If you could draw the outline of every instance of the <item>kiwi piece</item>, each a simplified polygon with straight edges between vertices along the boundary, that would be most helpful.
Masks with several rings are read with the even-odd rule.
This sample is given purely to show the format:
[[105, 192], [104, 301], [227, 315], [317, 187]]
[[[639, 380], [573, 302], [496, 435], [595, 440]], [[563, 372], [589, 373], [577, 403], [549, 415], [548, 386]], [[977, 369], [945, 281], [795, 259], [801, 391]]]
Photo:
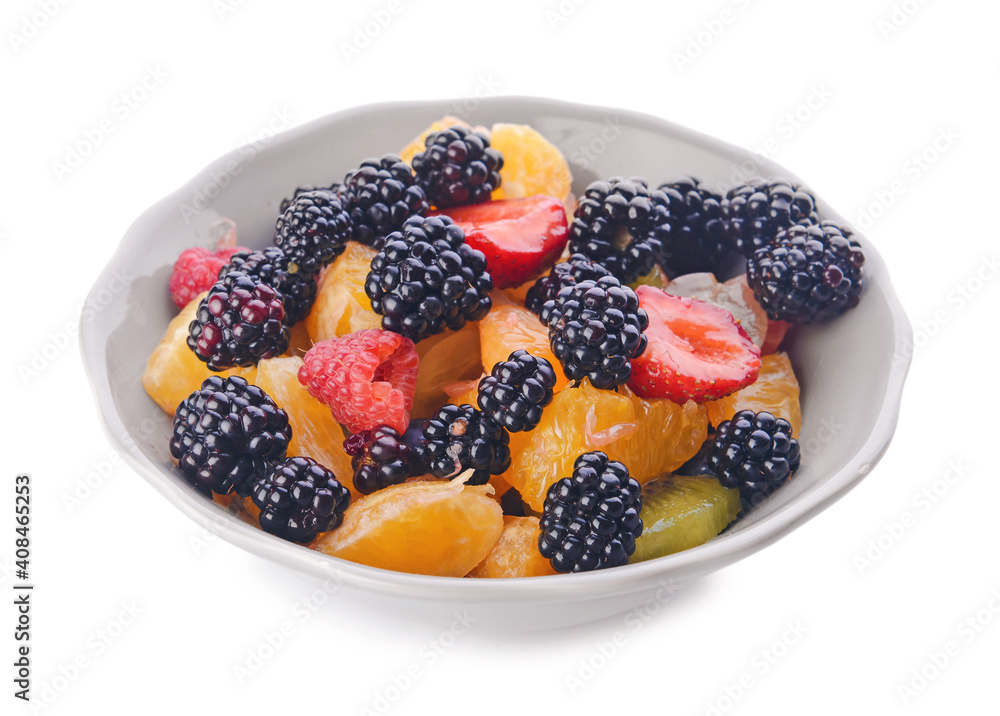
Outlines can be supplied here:
[[667, 475], [648, 482], [642, 488], [642, 507], [641, 516], [644, 527], [641, 536], [637, 539], [635, 552], [630, 559], [632, 563], [665, 556], [703, 544], [726, 528], [737, 516], [741, 509], [739, 490], [726, 488], [720, 485], [717, 479], [709, 475], [693, 476]]

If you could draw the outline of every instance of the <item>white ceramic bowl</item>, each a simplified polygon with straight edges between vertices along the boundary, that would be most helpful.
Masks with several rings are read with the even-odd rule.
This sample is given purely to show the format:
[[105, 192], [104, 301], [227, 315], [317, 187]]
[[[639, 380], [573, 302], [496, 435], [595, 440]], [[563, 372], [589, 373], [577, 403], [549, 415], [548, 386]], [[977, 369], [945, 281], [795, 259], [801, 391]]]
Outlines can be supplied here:
[[[729, 185], [741, 164], [751, 160], [754, 173], [798, 178], [775, 164], [751, 158], [747, 152], [658, 118], [615, 109], [577, 105], [541, 99], [504, 97], [451, 102], [393, 103], [356, 108], [325, 117], [277, 136], [265, 145], [241, 148], [218, 159], [184, 186], [146, 211], [128, 230], [113, 258], [95, 283], [89, 304], [104, 307], [81, 321], [83, 355], [107, 433], [128, 464], [192, 520], [238, 546], [286, 566], [327, 580], [340, 596], [371, 608], [426, 617], [467, 609], [483, 624], [522, 629], [558, 627], [611, 615], [653, 600], [662, 600], [685, 581], [719, 569], [777, 540], [842, 496], [871, 470], [887, 448], [895, 428], [908, 360], [911, 328], [892, 288], [885, 265], [869, 241], [858, 236], [866, 252], [867, 287], [860, 306], [829, 324], [799, 328], [788, 349], [803, 391], [802, 466], [789, 484], [723, 535], [699, 547], [667, 557], [605, 571], [531, 579], [491, 580], [440, 578], [385, 571], [339, 560], [273, 537], [242, 522], [193, 492], [172, 465], [167, 448], [171, 421], [147, 396], [139, 382], [146, 360], [176, 311], [165, 290], [172, 263], [183, 248], [211, 245], [212, 225], [225, 216], [236, 222], [240, 244], [258, 248], [270, 243], [279, 202], [298, 185], [330, 183], [367, 157], [398, 150], [429, 123], [447, 113], [461, 113], [471, 124], [529, 123], [558, 146], [571, 163], [577, 194], [592, 180], [613, 175], [642, 175], [657, 183], [687, 173], [719, 185]], [[821, 216], [844, 221], [820, 199]]]

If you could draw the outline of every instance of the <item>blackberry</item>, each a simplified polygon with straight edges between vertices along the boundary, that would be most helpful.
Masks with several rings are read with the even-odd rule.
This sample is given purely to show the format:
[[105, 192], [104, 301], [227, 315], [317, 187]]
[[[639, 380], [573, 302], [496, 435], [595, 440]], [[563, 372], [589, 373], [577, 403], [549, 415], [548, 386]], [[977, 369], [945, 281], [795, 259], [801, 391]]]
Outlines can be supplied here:
[[390, 233], [378, 254], [371, 260], [371, 269], [366, 278], [365, 289], [374, 311], [382, 315], [381, 328], [404, 335], [415, 342], [449, 328], [457, 331], [468, 322], [481, 319], [491, 309], [490, 293], [494, 286], [483, 253], [466, 244], [463, 230], [447, 216], [432, 217], [412, 217], [405, 222], [402, 231]]
[[569, 246], [571, 253], [579, 253], [602, 265], [623, 283], [628, 284], [652, 270], [671, 231], [669, 207], [666, 196], [659, 190], [650, 191], [644, 179], [613, 177], [606, 181], [595, 181], [588, 186], [579, 202], [570, 231]]
[[284, 320], [283, 294], [257, 277], [233, 270], [214, 284], [197, 308], [196, 318], [189, 325], [188, 345], [199, 359], [207, 363], [211, 370], [220, 371], [233, 366], [252, 366], [262, 359], [280, 355], [287, 350], [290, 338], [288, 328]]
[[474, 469], [474, 475], [466, 482], [470, 485], [487, 484], [490, 475], [498, 475], [507, 470], [511, 462], [508, 431], [468, 404], [460, 405], [446, 404], [424, 425], [423, 434], [426, 441], [426, 458], [428, 471], [434, 476], [442, 478], [453, 478], [469, 469]]
[[342, 253], [352, 235], [351, 221], [338, 196], [324, 189], [302, 193], [277, 218], [274, 243], [285, 252], [290, 262], [296, 265], [299, 271], [315, 274]]
[[493, 191], [501, 186], [500, 170], [504, 164], [502, 154], [490, 146], [489, 135], [465, 127], [457, 126], [429, 134], [425, 141], [426, 149], [413, 157], [412, 166], [418, 183], [424, 190], [429, 201], [437, 208], [482, 203], [489, 200]]
[[540, 318], [549, 328], [550, 344], [555, 355], [560, 361], [568, 378], [577, 382], [587, 377], [596, 388], [614, 388], [627, 382], [631, 375], [631, 360], [641, 355], [646, 348], [647, 340], [643, 333], [648, 325], [648, 315], [641, 309], [635, 292], [610, 275], [596, 280], [586, 280], [560, 290], [556, 298], [543, 305]]
[[595, 280], [612, 274], [603, 266], [591, 260], [582, 254], [572, 254], [566, 261], [555, 264], [549, 274], [536, 280], [526, 294], [525, 307], [538, 315], [546, 301], [554, 299], [563, 287], [574, 285], [579, 281], [591, 279]]
[[551, 402], [556, 381], [556, 375], [549, 361], [544, 358], [533, 356], [523, 349], [512, 352], [507, 360], [496, 363], [492, 368], [491, 375], [481, 379], [478, 388], [478, 404], [483, 413], [510, 432], [530, 431], [536, 427], [541, 417], [542, 409]]
[[316, 191], [322, 191], [330, 193], [336, 196], [340, 193], [341, 185], [336, 182], [330, 186], [305, 186], [297, 187], [294, 192], [292, 197], [283, 199], [280, 204], [278, 213], [283, 214], [293, 202], [303, 194]]
[[361, 494], [368, 494], [392, 485], [401, 483], [408, 477], [423, 473], [411, 471], [412, 457], [411, 450], [399, 433], [388, 425], [382, 425], [370, 430], [362, 431], [351, 436], [344, 441], [345, 452], [352, 457], [352, 467], [354, 471], [354, 486]]
[[757, 412], [745, 410], [736, 413], [732, 419], [720, 423], [711, 444], [708, 466], [725, 488], [739, 488], [745, 509], [756, 505], [784, 483], [800, 465], [800, 451], [798, 442], [793, 438], [791, 425], [785, 420], [765, 411]]
[[272, 463], [284, 458], [292, 433], [287, 416], [262, 389], [235, 375], [227, 378], [212, 375], [203, 382], [200, 389], [192, 393], [178, 405], [173, 420], [170, 453], [177, 460], [185, 477], [200, 489], [226, 496], [234, 490], [241, 496], [249, 495], [254, 481], [266, 474]]
[[350, 216], [353, 227], [353, 239], [367, 245], [379, 247], [388, 234], [401, 229], [406, 219], [426, 214], [430, 207], [423, 189], [416, 184], [409, 164], [391, 153], [380, 158], [364, 160], [360, 167], [346, 176], [341, 196], [345, 209]]
[[550, 487], [546, 497], [540, 522], [539, 550], [550, 562], [555, 570], [562, 573], [588, 571], [625, 565], [635, 550], [635, 540], [642, 534], [643, 526], [640, 514], [642, 508], [640, 484], [629, 475], [625, 464], [610, 460], [601, 450], [582, 454], [575, 462], [572, 477], [562, 478]]
[[757, 177], [742, 185], [729, 190], [723, 204], [727, 223], [727, 229], [736, 248], [748, 258], [758, 249], [771, 245], [779, 232], [788, 227], [799, 224], [819, 223], [814, 197], [788, 180], [777, 178], [766, 181]]
[[777, 235], [775, 245], [757, 250], [747, 263], [747, 279], [756, 297], [770, 318], [796, 323], [806, 323], [829, 320], [858, 304], [864, 283], [863, 272], [864, 255], [858, 242], [850, 238], [851, 232], [829, 220], [816, 225], [791, 227]]
[[667, 197], [671, 221], [670, 235], [663, 243], [660, 263], [671, 276], [697, 272], [709, 272], [718, 273], [723, 262], [734, 248], [726, 223], [721, 197], [692, 177], [682, 177], [674, 181], [663, 184], [659, 188]]
[[306, 317], [313, 306], [317, 293], [316, 275], [299, 270], [297, 265], [291, 263], [282, 249], [271, 246], [259, 251], [244, 250], [233, 255], [228, 264], [220, 270], [219, 277], [223, 278], [230, 273], [236, 271], [256, 277], [281, 293], [283, 300], [285, 325], [293, 325]]
[[290, 457], [275, 465], [270, 472], [256, 481], [252, 491], [252, 500], [260, 510], [259, 523], [263, 530], [287, 540], [302, 543], [312, 542], [320, 533], [332, 531], [342, 523], [344, 513], [351, 501], [350, 491], [339, 482], [332, 471], [308, 457]]

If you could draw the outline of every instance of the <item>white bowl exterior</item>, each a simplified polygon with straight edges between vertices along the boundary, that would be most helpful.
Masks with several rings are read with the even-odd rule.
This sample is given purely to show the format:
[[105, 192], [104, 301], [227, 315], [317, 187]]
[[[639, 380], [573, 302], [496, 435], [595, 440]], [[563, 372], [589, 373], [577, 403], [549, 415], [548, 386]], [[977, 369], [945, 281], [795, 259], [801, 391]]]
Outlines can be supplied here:
[[[441, 115], [475, 105], [464, 117], [471, 123], [489, 125], [498, 121], [531, 124], [561, 149], [570, 162], [577, 194], [593, 179], [618, 174], [648, 176], [654, 183], [689, 173], [724, 187], [748, 152], [660, 119], [630, 112], [537, 99], [504, 97], [454, 102], [397, 103], [362, 107], [325, 117], [277, 136], [265, 146], [238, 149], [217, 160], [178, 191], [149, 209], [132, 225], [90, 295], [103, 309], [81, 320], [81, 347], [108, 436], [130, 466], [193, 520], [228, 541], [288, 567], [333, 580], [342, 595], [366, 606], [425, 616], [469, 609], [481, 623], [516, 628], [552, 628], [607, 616], [670, 594], [683, 582], [729, 564], [777, 540], [839, 498], [869, 472], [887, 447], [895, 428], [903, 384], [909, 363], [910, 325], [892, 289], [885, 264], [868, 240], [859, 236], [866, 253], [866, 290], [859, 307], [830, 323], [798, 328], [788, 349], [803, 390], [803, 465], [788, 485], [722, 536], [697, 548], [656, 560], [588, 574], [507, 580], [450, 579], [391, 572], [339, 560], [272, 537], [244, 523], [193, 492], [172, 465], [167, 447], [171, 420], [146, 395], [139, 381], [148, 356], [176, 311], [165, 290], [172, 263], [183, 248], [211, 245], [212, 227], [221, 217], [235, 220], [239, 244], [258, 248], [270, 243], [279, 202], [298, 185], [331, 183], [364, 158], [404, 146], [419, 130]], [[757, 174], [796, 177], [781, 166], [756, 158]], [[820, 200], [821, 216], [846, 222]], [[127, 290], [111, 292], [106, 289], [115, 281], [127, 283]]]

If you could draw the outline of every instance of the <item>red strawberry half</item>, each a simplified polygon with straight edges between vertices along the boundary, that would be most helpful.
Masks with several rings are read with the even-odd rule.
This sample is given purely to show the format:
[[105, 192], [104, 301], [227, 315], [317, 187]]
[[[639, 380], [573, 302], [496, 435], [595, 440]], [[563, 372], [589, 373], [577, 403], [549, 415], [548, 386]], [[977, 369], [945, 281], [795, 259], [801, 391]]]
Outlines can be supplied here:
[[495, 201], [431, 212], [448, 216], [466, 232], [466, 243], [485, 254], [489, 272], [497, 288], [515, 287], [539, 275], [558, 260], [568, 240], [568, 226], [564, 207], [558, 199], [543, 195], [537, 195], [532, 197]]
[[759, 373], [761, 352], [728, 311], [697, 299], [672, 296], [655, 287], [640, 285], [636, 291], [640, 305], [648, 313], [647, 347], [644, 353], [632, 362], [632, 376], [628, 385], [641, 398], [667, 398], [681, 404], [689, 399], [699, 402], [720, 398], [755, 382]]

